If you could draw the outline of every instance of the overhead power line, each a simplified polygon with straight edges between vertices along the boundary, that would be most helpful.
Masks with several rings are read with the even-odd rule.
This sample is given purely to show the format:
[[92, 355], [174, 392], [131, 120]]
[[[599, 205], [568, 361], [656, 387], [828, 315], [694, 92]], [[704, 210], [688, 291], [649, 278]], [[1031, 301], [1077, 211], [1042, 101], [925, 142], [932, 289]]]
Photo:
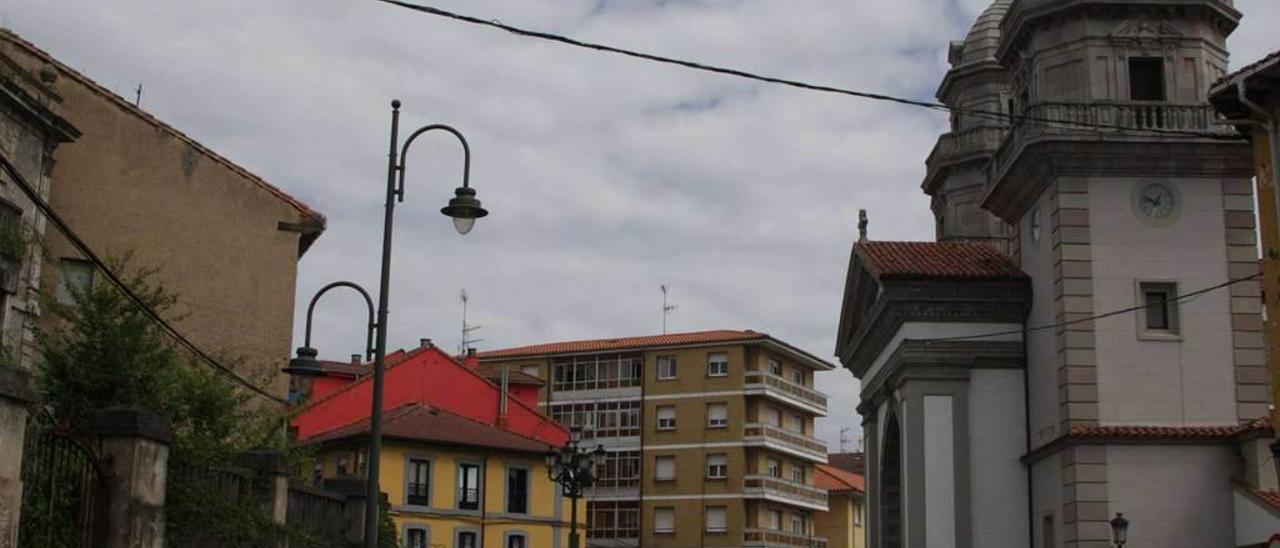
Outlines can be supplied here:
[[1126, 133], [1234, 140], [1242, 138], [1228, 133], [1168, 128], [1136, 128], [1125, 125], [1055, 119], [980, 109], [954, 107], [941, 103], [918, 100], [884, 94], [837, 87], [763, 75], [739, 69], [707, 64], [580, 40], [561, 35], [512, 26], [501, 22], [452, 12], [438, 8], [399, 0], [374, 0], [379, 2], [435, 16], [496, 29], [520, 36], [555, 42], [570, 46], [614, 54], [706, 72], [737, 77], [762, 82], [787, 86], [807, 90], [837, 94], [946, 112], [971, 115], [991, 119], [1042, 123], [1090, 129], [1118, 130]]
[[149, 305], [102, 260], [71, 228], [43, 198], [21, 174], [5, 155], [0, 155], [0, 167], [14, 180], [21, 191], [32, 201], [35, 206], [72, 244], [100, 272], [147, 316], [180, 345], [197, 357], [201, 362], [246, 388], [273, 401], [283, 404], [287, 401], [259, 387], [219, 362], [200, 348], [186, 337]]
[[918, 339], [913, 339], [924, 342], [937, 342], [971, 340], [1008, 336], [1060, 328], [1076, 324], [1103, 319], [1170, 303], [1175, 303], [1190, 299], [1240, 283], [1261, 278], [1261, 273], [1245, 277], [1232, 279], [1220, 284], [1146, 304], [1112, 311], [1084, 318], [1018, 329], [971, 335]]

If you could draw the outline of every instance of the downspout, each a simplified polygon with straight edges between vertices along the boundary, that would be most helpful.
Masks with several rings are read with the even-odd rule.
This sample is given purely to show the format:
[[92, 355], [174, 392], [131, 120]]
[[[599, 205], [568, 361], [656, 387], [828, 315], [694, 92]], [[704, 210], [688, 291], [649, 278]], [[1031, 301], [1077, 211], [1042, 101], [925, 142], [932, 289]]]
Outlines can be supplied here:
[[[1032, 450], [1031, 427], [1029, 376], [1030, 370], [1029, 344], [1028, 339], [1029, 333], [1024, 319], [1024, 328], [1022, 334], [1022, 343], [1024, 359], [1023, 381], [1024, 395], [1024, 423], [1026, 454], [1030, 454]], [[1034, 485], [1033, 464], [1029, 463], [1026, 465], [1027, 497], [1027, 507], [1028, 547], [1035, 547], [1035, 535], [1034, 528], [1035, 524]]]
[[485, 547], [485, 536], [487, 529], [487, 492], [489, 488], [487, 480], [488, 471], [489, 453], [486, 452], [482, 460], [482, 465], [479, 482], [480, 490], [480, 533], [478, 541], [480, 547]]

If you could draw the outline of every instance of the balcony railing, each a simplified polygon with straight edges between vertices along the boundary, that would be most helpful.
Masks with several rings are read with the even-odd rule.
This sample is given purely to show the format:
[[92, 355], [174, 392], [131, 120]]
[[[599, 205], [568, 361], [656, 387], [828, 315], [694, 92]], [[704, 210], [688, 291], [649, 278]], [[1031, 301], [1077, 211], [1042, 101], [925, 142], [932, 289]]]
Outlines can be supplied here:
[[940, 136], [935, 146], [926, 161], [928, 172], [931, 176], [939, 171], [942, 166], [958, 160], [966, 160], [984, 153], [991, 154], [999, 148], [1008, 128], [996, 126], [982, 126], [960, 131], [947, 133]]
[[795, 454], [807, 457], [819, 462], [826, 462], [827, 445], [818, 439], [771, 425], [758, 423], [749, 423], [744, 426], [744, 442], [749, 446], [766, 446], [773, 445], [783, 450], [789, 450]]
[[826, 489], [802, 483], [787, 480], [767, 475], [746, 475], [744, 479], [744, 488], [747, 496], [756, 496], [771, 495], [800, 505], [825, 511], [828, 504], [828, 493]]
[[745, 529], [743, 533], [743, 540], [744, 544], [753, 548], [765, 547], [772, 548], [776, 547], [783, 548], [827, 548], [829, 542], [824, 538], [792, 533], [780, 530], [764, 529]]
[[1219, 118], [1212, 106], [1204, 104], [1182, 104], [1135, 102], [1077, 103], [1048, 102], [1031, 105], [1021, 114], [1025, 119], [1016, 120], [993, 159], [993, 173], [999, 178], [1009, 168], [1029, 142], [1048, 136], [1061, 136], [1083, 138], [1135, 131], [1137, 136], [1160, 137], [1158, 132], [1142, 132], [1142, 130], [1173, 130], [1229, 133], [1232, 129], [1215, 123]]
[[825, 414], [827, 406], [827, 398], [825, 394], [766, 371], [746, 371], [745, 376], [745, 388], [749, 390], [758, 387], [762, 387], [766, 395], [772, 394], [784, 396], [783, 400], [790, 399], [797, 400], [811, 407], [819, 409]]

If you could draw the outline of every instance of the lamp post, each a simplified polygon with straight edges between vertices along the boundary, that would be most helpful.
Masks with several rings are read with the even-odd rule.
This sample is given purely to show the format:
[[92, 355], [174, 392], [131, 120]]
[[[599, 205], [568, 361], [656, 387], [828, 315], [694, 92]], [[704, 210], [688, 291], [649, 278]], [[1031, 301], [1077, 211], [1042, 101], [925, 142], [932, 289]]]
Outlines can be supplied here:
[[[469, 186], [470, 162], [470, 148], [464, 136], [454, 128], [440, 124], [431, 124], [415, 130], [401, 145], [399, 141], [399, 100], [393, 100], [383, 232], [379, 294], [375, 320], [371, 321], [370, 333], [376, 335], [372, 352], [374, 361], [369, 443], [367, 452], [366, 485], [369, 502], [366, 506], [364, 526], [364, 547], [375, 548], [377, 544], [379, 517], [379, 494], [383, 388], [388, 328], [388, 309], [393, 228], [395, 204], [403, 200], [406, 169], [406, 155], [411, 144], [420, 136], [430, 131], [443, 131], [452, 135], [461, 143], [464, 155], [463, 185], [456, 188], [454, 196], [440, 212], [453, 219], [455, 229], [464, 236], [473, 228], [475, 220], [488, 214], [476, 197], [476, 191]], [[318, 374], [317, 351], [310, 347], [310, 323], [311, 309], [308, 310], [307, 339], [303, 347], [298, 349], [298, 357], [290, 361], [290, 369], [298, 373]], [[322, 289], [320, 294], [335, 286], [351, 287], [361, 292], [368, 300], [368, 294], [353, 283], [339, 282]]]
[[331, 290], [344, 287], [352, 289], [362, 296], [368, 307], [368, 318], [365, 351], [365, 360], [372, 359], [375, 353], [373, 338], [377, 327], [373, 302], [368, 292], [358, 284], [348, 281], [339, 281], [327, 285], [319, 290], [313, 297], [308, 308], [305, 325], [304, 344], [296, 350], [296, 357], [290, 360], [289, 366], [283, 370], [291, 377], [292, 387], [289, 404], [298, 404], [308, 399], [311, 391], [311, 385], [315, 377], [322, 375], [323, 371], [318, 361], [318, 351], [311, 346], [311, 340], [314, 310], [320, 298]]
[[604, 458], [606, 452], [602, 445], [597, 445], [595, 450], [588, 452], [580, 449], [581, 427], [573, 427], [570, 441], [558, 452], [549, 453], [545, 459], [550, 480], [562, 487], [565, 493], [571, 500], [571, 526], [569, 548], [579, 548], [579, 541], [577, 530], [577, 514], [578, 502], [583, 495], [584, 489], [591, 487], [595, 480], [595, 465]]
[[1123, 548], [1127, 541], [1127, 534], [1129, 522], [1121, 513], [1117, 513], [1115, 517], [1110, 522], [1113, 534], [1113, 539], [1114, 543], [1117, 548]]

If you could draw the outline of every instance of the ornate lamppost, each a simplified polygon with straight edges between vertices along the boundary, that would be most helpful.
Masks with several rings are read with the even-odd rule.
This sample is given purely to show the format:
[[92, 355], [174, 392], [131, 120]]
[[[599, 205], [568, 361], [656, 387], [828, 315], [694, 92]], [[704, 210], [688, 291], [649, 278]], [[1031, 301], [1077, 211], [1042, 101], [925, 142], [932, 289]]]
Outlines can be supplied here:
[[1113, 534], [1113, 539], [1114, 543], [1117, 548], [1123, 548], [1127, 541], [1127, 533], [1129, 525], [1129, 521], [1123, 517], [1123, 513], [1117, 513], [1115, 517], [1110, 522]]
[[[401, 146], [399, 139], [399, 100], [393, 100], [383, 234], [379, 296], [375, 319], [371, 323], [370, 333], [376, 334], [373, 352], [374, 363], [369, 445], [367, 452], [367, 491], [370, 502], [366, 507], [364, 526], [364, 547], [371, 548], [377, 547], [379, 516], [378, 494], [380, 490], [380, 460], [385, 363], [388, 327], [388, 309], [394, 211], [396, 203], [403, 201], [407, 154], [409, 147], [419, 136], [432, 131], [443, 131], [456, 137], [462, 146], [464, 155], [463, 185], [455, 189], [455, 195], [440, 212], [452, 218], [457, 231], [464, 235], [470, 232], [476, 220], [488, 214], [476, 197], [476, 191], [469, 186], [470, 162], [470, 148], [464, 136], [454, 128], [440, 124], [427, 125], [415, 130]], [[310, 320], [311, 312], [309, 308], [305, 346], [297, 350], [298, 357], [290, 361], [290, 369], [296, 374], [318, 374], [320, 369], [316, 357], [319, 353], [310, 346]], [[351, 282], [338, 282], [321, 290], [321, 294], [335, 286], [351, 287], [368, 297], [368, 293]]]
[[595, 466], [605, 458], [606, 450], [599, 444], [592, 452], [580, 449], [581, 427], [573, 427], [570, 441], [558, 452], [549, 453], [545, 459], [549, 478], [561, 487], [566, 495], [571, 499], [571, 526], [569, 548], [579, 548], [579, 538], [577, 532], [577, 513], [578, 503], [583, 495], [584, 489], [591, 487], [595, 481]]

